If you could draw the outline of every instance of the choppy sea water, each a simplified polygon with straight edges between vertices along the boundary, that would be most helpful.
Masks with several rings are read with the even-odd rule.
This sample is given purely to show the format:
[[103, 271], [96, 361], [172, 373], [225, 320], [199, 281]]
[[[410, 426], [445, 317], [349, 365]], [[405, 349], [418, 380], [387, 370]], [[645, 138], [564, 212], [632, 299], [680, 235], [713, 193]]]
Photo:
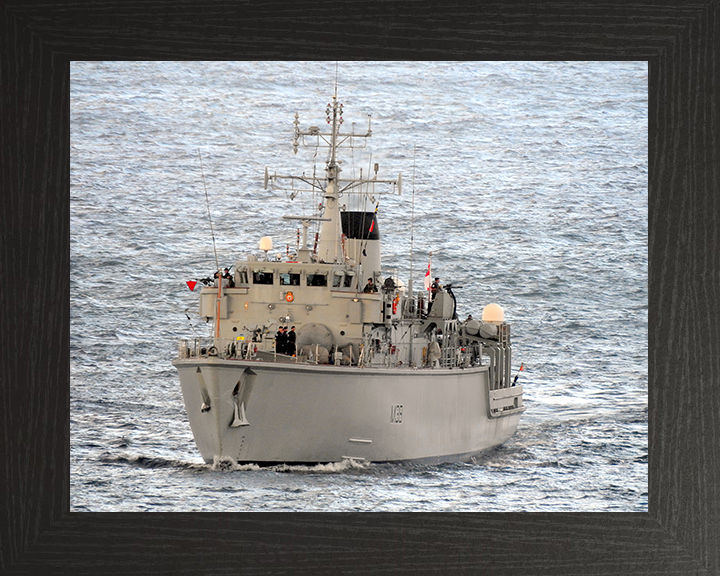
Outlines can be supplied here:
[[[648, 145], [647, 63], [641, 62], [391, 62], [309, 63], [285, 62], [240, 63], [74, 62], [71, 69], [71, 507], [72, 511], [647, 511]], [[281, 174], [322, 172], [325, 157], [309, 148], [292, 155], [293, 116], [298, 111], [302, 126], [323, 123], [336, 78], [347, 129], [364, 133], [371, 113], [373, 135], [367, 148], [344, 155], [344, 173], [379, 163], [381, 179], [403, 175], [403, 196], [382, 196], [379, 213], [385, 269], [420, 286], [431, 251], [433, 272], [456, 287], [459, 315], [478, 315], [487, 303], [499, 302], [513, 328], [514, 374], [522, 361], [526, 411], [512, 440], [470, 463], [429, 466], [349, 463], [269, 468], [205, 465], [195, 447], [172, 361], [179, 339], [207, 334], [207, 327], [193, 316], [198, 298], [184, 283], [212, 272], [215, 260], [198, 150], [202, 158], [218, 256], [224, 267], [256, 249], [260, 236], [272, 235], [277, 245], [295, 244], [296, 228], [279, 217], [313, 209], [316, 197], [294, 199], [263, 189], [264, 167]]]

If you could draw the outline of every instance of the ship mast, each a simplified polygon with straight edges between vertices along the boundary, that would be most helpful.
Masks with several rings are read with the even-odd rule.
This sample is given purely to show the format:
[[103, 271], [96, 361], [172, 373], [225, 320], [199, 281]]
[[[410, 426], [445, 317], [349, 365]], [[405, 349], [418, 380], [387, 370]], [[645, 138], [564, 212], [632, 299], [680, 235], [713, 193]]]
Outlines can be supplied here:
[[[344, 262], [342, 243], [342, 224], [339, 201], [342, 194], [353, 192], [362, 192], [362, 185], [382, 183], [397, 187], [397, 193], [401, 194], [402, 175], [393, 180], [378, 179], [376, 163], [374, 178], [353, 178], [341, 181], [340, 174], [342, 170], [337, 156], [338, 148], [343, 147], [357, 148], [356, 141], [368, 139], [372, 134], [370, 116], [366, 134], [344, 133], [340, 131], [343, 120], [343, 104], [337, 101], [337, 82], [331, 103], [328, 103], [325, 112], [330, 131], [321, 131], [318, 126], [311, 126], [304, 130], [300, 128], [299, 114], [295, 113], [293, 149], [296, 154], [301, 144], [319, 146], [324, 144], [330, 149], [326, 167], [326, 183], [320, 183], [314, 178], [310, 178], [286, 175], [271, 174], [265, 169], [265, 187], [280, 180], [301, 181], [312, 190], [320, 191], [323, 196], [322, 216], [307, 217], [293, 216], [283, 217], [305, 222], [314, 221], [322, 222], [315, 257], [318, 262], [331, 263], [339, 263]], [[293, 198], [301, 191], [310, 191], [292, 188]]]
[[330, 155], [326, 170], [327, 178], [327, 184], [324, 194], [324, 215], [326, 219], [321, 226], [319, 244], [317, 250], [318, 260], [322, 262], [338, 262], [342, 253], [341, 244], [341, 236], [342, 232], [338, 204], [338, 189], [339, 175], [341, 170], [336, 158], [337, 144], [339, 127], [342, 122], [342, 111], [343, 105], [337, 102], [337, 85], [331, 102], [326, 109], [327, 121], [331, 124]]

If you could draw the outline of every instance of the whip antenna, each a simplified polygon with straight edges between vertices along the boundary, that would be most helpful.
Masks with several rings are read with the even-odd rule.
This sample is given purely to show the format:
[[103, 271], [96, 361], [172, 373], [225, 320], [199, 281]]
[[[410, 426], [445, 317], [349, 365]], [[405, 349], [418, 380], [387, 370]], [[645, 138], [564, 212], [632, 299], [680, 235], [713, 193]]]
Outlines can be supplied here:
[[337, 97], [338, 80], [339, 62], [336, 61], [336, 69], [335, 88], [335, 96]]
[[414, 144], [413, 153], [413, 164], [412, 187], [411, 216], [411, 241], [410, 264], [410, 273], [408, 291], [412, 297], [413, 292], [413, 265], [414, 243], [414, 210], [415, 190], [414, 186], [415, 176], [415, 166], [416, 148], [416, 144]]
[[[206, 199], [206, 203], [211, 231], [214, 255], [215, 256], [216, 266], [219, 274], [220, 271], [219, 262], [216, 249], [216, 244], [213, 225], [211, 217], [208, 194], [206, 186], [203, 167], [201, 153], [198, 147], [198, 153], [200, 161], [201, 172], [205, 195]], [[220, 284], [220, 278], [219, 281]]]

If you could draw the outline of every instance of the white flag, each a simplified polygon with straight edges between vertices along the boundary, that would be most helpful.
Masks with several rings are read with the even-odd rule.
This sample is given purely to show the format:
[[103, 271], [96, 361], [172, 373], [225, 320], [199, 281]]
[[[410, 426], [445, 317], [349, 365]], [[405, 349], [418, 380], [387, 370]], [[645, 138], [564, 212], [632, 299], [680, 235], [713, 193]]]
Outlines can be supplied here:
[[432, 253], [430, 253], [430, 258], [428, 264], [428, 266], [424, 280], [424, 284], [425, 290], [430, 290], [431, 286], [431, 265]]

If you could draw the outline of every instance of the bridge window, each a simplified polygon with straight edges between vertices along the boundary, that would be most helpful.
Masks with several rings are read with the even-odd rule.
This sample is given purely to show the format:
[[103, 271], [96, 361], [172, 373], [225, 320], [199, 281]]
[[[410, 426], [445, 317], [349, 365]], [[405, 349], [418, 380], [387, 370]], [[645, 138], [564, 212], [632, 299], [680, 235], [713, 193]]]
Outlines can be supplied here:
[[255, 271], [253, 273], [253, 283], [263, 285], [273, 285], [273, 276], [274, 276], [273, 272]]
[[288, 273], [283, 272], [279, 274], [280, 280], [280, 284], [290, 286], [290, 285], [299, 286], [300, 282], [300, 274]]
[[307, 274], [307, 286], [327, 286], [327, 274]]

